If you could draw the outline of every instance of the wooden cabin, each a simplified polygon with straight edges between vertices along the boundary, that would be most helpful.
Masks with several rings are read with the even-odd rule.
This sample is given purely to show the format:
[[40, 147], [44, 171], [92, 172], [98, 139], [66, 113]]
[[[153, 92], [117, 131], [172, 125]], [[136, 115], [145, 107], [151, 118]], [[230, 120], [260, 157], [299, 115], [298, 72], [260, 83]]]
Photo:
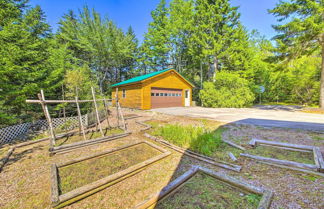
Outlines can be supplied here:
[[192, 102], [192, 90], [194, 86], [182, 76], [177, 72], [173, 69], [168, 69], [159, 71], [136, 77], [117, 83], [112, 85], [113, 89], [112, 94], [112, 98], [115, 98], [116, 94], [116, 88], [118, 91], [118, 96], [120, 103], [122, 107], [134, 108], [146, 110], [147, 109], [170, 107], [176, 107], [191, 106]]

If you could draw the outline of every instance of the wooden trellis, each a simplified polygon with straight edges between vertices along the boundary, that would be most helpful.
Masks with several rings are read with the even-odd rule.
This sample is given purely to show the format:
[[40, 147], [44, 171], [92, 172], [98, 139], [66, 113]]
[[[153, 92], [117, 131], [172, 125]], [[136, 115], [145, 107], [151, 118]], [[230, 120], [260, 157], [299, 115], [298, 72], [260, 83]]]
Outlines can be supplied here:
[[[109, 119], [108, 118], [109, 115], [108, 102], [113, 100], [104, 98], [102, 99], [96, 99], [95, 92], [94, 88], [92, 86], [91, 91], [93, 100], [79, 100], [77, 95], [74, 100], [46, 100], [43, 90], [38, 95], [39, 100], [26, 100], [27, 103], [34, 103], [41, 104], [45, 117], [47, 121], [50, 133], [50, 152], [55, 153], [62, 149], [64, 150], [68, 149], [68, 150], [79, 147], [84, 146], [88, 144], [92, 144], [95, 142], [99, 143], [109, 139], [110, 138], [118, 138], [118, 136], [122, 137], [131, 134], [126, 130], [126, 126], [121, 109], [118, 99], [117, 95], [115, 99], [116, 103], [117, 128], [120, 128], [124, 130], [124, 133], [118, 135], [106, 136], [104, 134], [103, 129], [101, 124], [102, 120], [100, 119], [99, 114], [97, 102], [101, 100], [104, 104], [106, 116], [107, 124], [110, 127]], [[75, 143], [66, 145], [56, 146], [56, 141], [58, 138], [55, 133], [53, 122], [48, 109], [48, 104], [63, 104], [65, 103], [71, 103], [76, 104], [76, 107], [78, 115], [79, 131], [80, 135], [82, 134], [84, 140], [80, 142]], [[94, 105], [96, 121], [96, 126], [99, 130], [102, 136], [102, 137], [90, 140], [86, 140], [85, 134], [89, 132], [85, 130], [85, 126], [83, 122], [79, 103], [92, 102]]]

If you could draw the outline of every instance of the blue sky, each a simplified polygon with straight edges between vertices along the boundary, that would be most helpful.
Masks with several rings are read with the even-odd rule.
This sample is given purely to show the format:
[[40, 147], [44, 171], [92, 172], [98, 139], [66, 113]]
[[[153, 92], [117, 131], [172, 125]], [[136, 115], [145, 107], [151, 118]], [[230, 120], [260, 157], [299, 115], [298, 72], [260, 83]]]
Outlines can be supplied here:
[[[143, 40], [143, 36], [147, 29], [148, 24], [151, 20], [150, 12], [155, 8], [159, 1], [160, 0], [84, 0], [30, 0], [30, 5], [40, 5], [46, 14], [48, 23], [50, 24], [54, 31], [58, 28], [58, 23], [61, 17], [71, 9], [76, 11], [81, 8], [86, 4], [91, 8], [95, 8], [101, 15], [106, 15], [117, 24], [117, 25], [125, 30], [126, 30], [130, 24], [133, 28], [139, 40]], [[274, 31], [271, 27], [272, 24], [276, 24], [276, 20], [272, 15], [267, 13], [267, 9], [273, 8], [279, 0], [232, 0], [231, 2], [233, 6], [240, 6], [241, 18], [242, 23], [250, 30], [257, 29], [261, 34], [266, 36], [269, 39], [275, 35]]]

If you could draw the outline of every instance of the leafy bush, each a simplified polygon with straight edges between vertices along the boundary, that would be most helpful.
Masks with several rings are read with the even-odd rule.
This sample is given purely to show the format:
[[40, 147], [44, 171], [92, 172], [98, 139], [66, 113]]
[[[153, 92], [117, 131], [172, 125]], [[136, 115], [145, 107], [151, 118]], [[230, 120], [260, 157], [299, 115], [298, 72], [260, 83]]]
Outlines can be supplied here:
[[166, 140], [170, 141], [172, 143], [185, 148], [188, 148], [194, 151], [207, 155], [211, 156], [215, 150], [219, 148], [222, 143], [221, 137], [222, 129], [218, 129], [217, 131], [212, 131], [206, 130], [202, 127], [189, 125], [190, 126], [184, 126], [177, 124], [165, 124], [167, 125], [157, 127], [153, 134], [155, 135], [162, 136]]
[[217, 77], [215, 82], [204, 82], [203, 88], [200, 92], [200, 97], [203, 105], [207, 107], [244, 107], [252, 105], [255, 98], [253, 93], [249, 87], [249, 82], [245, 79], [240, 77], [239, 74], [225, 71], [217, 73]]

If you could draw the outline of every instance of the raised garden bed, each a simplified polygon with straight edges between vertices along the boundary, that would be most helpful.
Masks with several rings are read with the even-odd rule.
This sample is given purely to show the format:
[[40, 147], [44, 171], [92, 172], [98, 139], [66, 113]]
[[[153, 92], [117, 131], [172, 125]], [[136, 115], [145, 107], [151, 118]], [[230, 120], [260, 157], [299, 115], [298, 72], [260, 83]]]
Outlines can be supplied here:
[[324, 162], [323, 157], [318, 147], [302, 145], [271, 141], [256, 139], [252, 139], [249, 143], [254, 149], [250, 150], [249, 154], [243, 153], [240, 155], [242, 156], [257, 160], [258, 161], [281, 165], [298, 168], [316, 171], [324, 172]]
[[[62, 145], [71, 144], [77, 142], [84, 141], [84, 140], [83, 136], [78, 133], [73, 133], [73, 135], [69, 135], [65, 137], [57, 139], [56, 142], [55, 147], [58, 147]], [[93, 129], [85, 132], [88, 132], [85, 134], [86, 138], [86, 140], [92, 140], [97, 138], [101, 138], [102, 136], [100, 132]], [[119, 128], [112, 128], [110, 129], [104, 129], [103, 131], [105, 136], [109, 136], [115, 134], [119, 134], [124, 133], [124, 130], [123, 130]]]
[[127, 136], [132, 133], [119, 129], [120, 128], [116, 128], [112, 129], [103, 129], [104, 137], [100, 132], [96, 131], [90, 130], [85, 131], [85, 138], [77, 132], [73, 132], [66, 134], [64, 134], [64, 136], [57, 139], [57, 143], [54, 147], [50, 147], [49, 153], [54, 154], [62, 152], [68, 152], [75, 149], [86, 146], [90, 145], [104, 142], [116, 139]]
[[219, 172], [217, 172], [198, 166], [193, 166], [191, 169], [170, 183], [159, 192], [151, 196], [150, 198], [135, 206], [136, 209], [157, 208], [216, 208], [254, 208], [265, 209], [270, 207], [273, 194], [271, 191], [255, 187]]
[[59, 207], [70, 204], [93, 193], [101, 190], [126, 178], [140, 171], [149, 165], [171, 154], [170, 152], [147, 141], [143, 141], [112, 149], [89, 156], [76, 159], [63, 163], [52, 165], [51, 174], [51, 179], [52, 183], [51, 190], [51, 200], [53, 205]]
[[174, 124], [169, 124], [164, 121], [156, 120], [146, 121], [145, 123], [149, 124], [152, 128], [150, 132], [151, 135], [161, 137], [165, 140], [175, 145], [187, 150], [190, 150], [197, 153], [223, 161], [232, 161], [228, 154], [230, 152], [236, 157], [238, 157], [244, 148], [231, 142], [227, 140], [222, 140], [222, 132], [227, 128], [220, 127], [218, 122], [216, 126], [207, 125], [208, 123], [204, 121], [195, 121], [196, 125], [184, 125], [176, 123]]

